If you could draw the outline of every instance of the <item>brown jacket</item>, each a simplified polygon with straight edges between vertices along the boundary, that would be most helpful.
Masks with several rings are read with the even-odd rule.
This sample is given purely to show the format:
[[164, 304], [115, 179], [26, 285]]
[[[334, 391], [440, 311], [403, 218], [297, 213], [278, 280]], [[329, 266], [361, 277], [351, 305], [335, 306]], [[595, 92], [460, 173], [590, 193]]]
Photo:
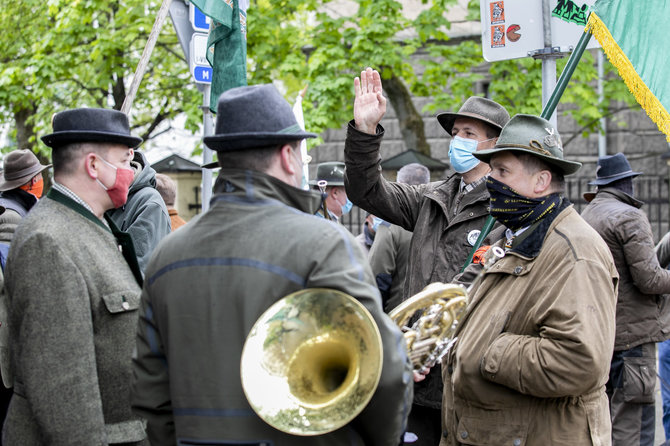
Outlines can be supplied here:
[[486, 271], [470, 292], [468, 310], [456, 332], [457, 342], [442, 364], [445, 387], [443, 407], [445, 435], [440, 444], [544, 446], [549, 445], [610, 445], [611, 427], [608, 402], [605, 390], [614, 340], [617, 273], [609, 250], [594, 230], [569, 205], [552, 219], [548, 217], [522, 242]]
[[670, 306], [667, 299], [659, 295], [670, 292], [670, 272], [660, 265], [655, 254], [652, 231], [647, 217], [640, 208], [643, 203], [615, 188], [605, 188], [599, 190], [595, 197], [582, 212], [582, 217], [600, 234], [612, 253], [620, 279], [617, 306], [616, 337], [614, 351], [627, 350], [642, 344], [662, 341], [670, 337]]

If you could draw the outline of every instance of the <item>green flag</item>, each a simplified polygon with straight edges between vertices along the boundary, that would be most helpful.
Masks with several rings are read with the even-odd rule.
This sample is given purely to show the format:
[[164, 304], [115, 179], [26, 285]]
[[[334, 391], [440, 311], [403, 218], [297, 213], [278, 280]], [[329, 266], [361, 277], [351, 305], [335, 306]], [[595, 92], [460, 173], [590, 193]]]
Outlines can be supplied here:
[[594, 35], [628, 87], [642, 107], [670, 142], [670, 81], [670, 59], [667, 52], [667, 34], [670, 27], [670, 0], [599, 0], [593, 5], [586, 29]]
[[230, 88], [247, 85], [246, 70], [246, 11], [240, 9], [239, 0], [191, 0], [192, 3], [206, 15], [211, 18], [207, 47], [207, 60], [213, 68], [210, 101], [210, 110], [215, 114], [219, 95]]

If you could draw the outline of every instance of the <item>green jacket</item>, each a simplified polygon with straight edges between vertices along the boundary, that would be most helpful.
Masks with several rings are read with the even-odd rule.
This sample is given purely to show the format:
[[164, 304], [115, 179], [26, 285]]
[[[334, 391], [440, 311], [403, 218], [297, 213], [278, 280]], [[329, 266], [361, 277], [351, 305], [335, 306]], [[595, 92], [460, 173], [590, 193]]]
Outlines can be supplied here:
[[[142, 421], [132, 413], [130, 405], [131, 361], [140, 299], [139, 270], [135, 261], [134, 274], [124, 258], [115, 234], [84, 207], [53, 189], [47, 197], [41, 200], [22, 221], [14, 235], [5, 273], [6, 301], [9, 314], [9, 340], [14, 392], [3, 430], [3, 444], [20, 445], [70, 445], [145, 444], [145, 433]], [[125, 253], [134, 255], [131, 245], [124, 245]]]
[[400, 304], [403, 300], [403, 289], [405, 281], [412, 233], [399, 226], [382, 223], [378, 228], [375, 235], [375, 239], [368, 256], [371, 268], [376, 280], [384, 302], [384, 310], [388, 312]]
[[[151, 444], [168, 445], [181, 441], [241, 442], [268, 441], [275, 445], [397, 445], [402, 435], [412, 396], [412, 377], [401, 332], [382, 311], [380, 298], [364, 255], [357, 246], [352, 235], [342, 226], [313, 215], [320, 202], [320, 195], [292, 187], [272, 177], [257, 172], [221, 169], [209, 211], [167, 237], [156, 250], [147, 268], [138, 335], [133, 404], [135, 411], [148, 420], [148, 431]], [[384, 364], [380, 384], [367, 408], [351, 423], [329, 434], [315, 437], [296, 437], [277, 431], [261, 420], [252, 410], [244, 395], [240, 379], [241, 350], [253, 324], [269, 306], [284, 296], [301, 289], [319, 287], [336, 289], [355, 297], [370, 311], [378, 325], [383, 341]]]

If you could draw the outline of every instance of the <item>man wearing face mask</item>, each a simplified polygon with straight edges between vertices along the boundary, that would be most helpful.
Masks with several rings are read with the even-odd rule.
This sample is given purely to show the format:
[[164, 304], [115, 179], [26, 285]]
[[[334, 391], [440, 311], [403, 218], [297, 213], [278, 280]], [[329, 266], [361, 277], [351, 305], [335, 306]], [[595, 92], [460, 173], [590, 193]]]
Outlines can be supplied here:
[[[315, 179], [310, 181], [310, 185], [317, 190], [320, 190], [318, 183], [325, 180], [326, 184], [322, 206], [318, 210], [317, 215], [334, 221], [339, 222], [342, 216], [350, 212], [353, 205], [347, 195], [344, 185], [344, 174], [345, 164], [342, 162], [325, 162], [317, 165], [317, 170]], [[324, 214], [324, 207], [328, 210], [327, 214]]]
[[54, 178], [53, 187], [20, 223], [14, 235], [6, 270], [5, 285], [8, 320], [0, 328], [9, 330], [10, 360], [3, 364], [3, 377], [15, 388], [3, 429], [3, 444], [100, 445], [115, 444], [146, 445], [143, 422], [132, 414], [130, 406], [131, 362], [137, 324], [141, 277], [130, 236], [118, 230], [104, 212], [124, 204], [133, 176], [130, 163], [132, 151], [143, 140], [130, 134], [126, 114], [113, 110], [82, 108], [56, 113], [52, 120], [53, 132], [41, 138], [52, 150]]
[[[382, 92], [381, 78], [377, 71], [367, 68], [355, 82], [354, 120], [349, 123], [345, 144], [346, 190], [353, 203], [380, 218], [413, 232], [402, 299], [411, 297], [432, 282], [448, 282], [459, 273], [479, 235], [488, 214], [489, 197], [485, 183], [485, 176], [490, 170], [488, 165], [474, 158], [471, 152], [492, 148], [501, 129], [509, 119], [509, 114], [502, 106], [493, 101], [478, 97], [469, 98], [456, 113], [442, 113], [436, 118], [452, 139], [450, 146], [450, 158], [452, 165], [457, 172], [446, 180], [422, 185], [410, 185], [386, 181], [381, 173], [380, 163], [382, 159], [379, 149], [385, 132], [379, 123], [386, 112], [386, 100]], [[418, 437], [418, 444], [437, 445], [441, 435], [441, 416], [442, 382], [438, 366], [434, 368], [430, 375], [415, 387], [415, 401], [409, 421], [409, 431]], [[408, 442], [415, 437], [408, 434]]]
[[[564, 159], [560, 135], [550, 122], [537, 116], [517, 115], [504, 127], [494, 149], [474, 153], [477, 158], [490, 164], [492, 171], [486, 182], [491, 196], [491, 214], [506, 227], [506, 232], [484, 256], [485, 271], [469, 292], [467, 313], [461, 318], [454, 334], [455, 343], [442, 362], [444, 382], [444, 433], [440, 445], [481, 444], [540, 446], [551, 445], [611, 445], [611, 429], [608, 400], [605, 390], [614, 345], [618, 274], [609, 248], [597, 233], [575, 210], [565, 195], [565, 176], [576, 172], [582, 164]], [[482, 267], [473, 263], [467, 271]]]
[[5, 157], [3, 170], [0, 174], [0, 205], [6, 209], [0, 217], [0, 242], [10, 243], [17, 225], [42, 196], [44, 182], [42, 172], [52, 165], [42, 165], [33, 152], [27, 149], [23, 149], [9, 152]]

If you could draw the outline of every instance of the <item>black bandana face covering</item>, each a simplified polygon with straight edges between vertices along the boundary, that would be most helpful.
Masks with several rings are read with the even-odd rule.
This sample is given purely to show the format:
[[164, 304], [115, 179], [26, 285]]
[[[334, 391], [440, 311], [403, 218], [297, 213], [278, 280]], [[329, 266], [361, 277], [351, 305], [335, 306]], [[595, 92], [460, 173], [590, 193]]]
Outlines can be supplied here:
[[530, 198], [522, 195], [503, 183], [489, 176], [486, 183], [490, 196], [490, 214], [511, 230], [515, 231], [534, 223], [553, 211], [560, 204], [561, 198], [558, 193], [551, 194], [540, 198]]

